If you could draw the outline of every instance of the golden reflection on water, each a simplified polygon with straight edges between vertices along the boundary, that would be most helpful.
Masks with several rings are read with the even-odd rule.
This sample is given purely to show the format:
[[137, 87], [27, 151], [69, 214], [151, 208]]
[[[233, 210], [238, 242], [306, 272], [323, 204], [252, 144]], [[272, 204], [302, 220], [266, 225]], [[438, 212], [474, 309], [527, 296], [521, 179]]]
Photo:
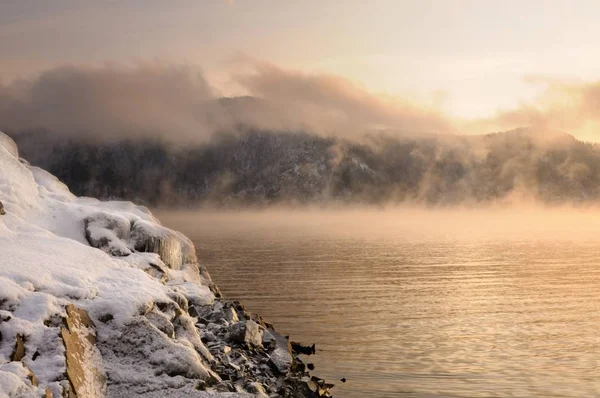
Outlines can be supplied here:
[[[200, 259], [208, 265], [210, 272], [227, 297], [243, 301], [248, 309], [261, 314], [294, 339], [317, 344], [318, 356], [308, 358], [317, 365], [315, 373], [337, 384], [333, 391], [337, 397], [600, 397], [599, 365], [600, 361], [600, 233], [600, 217], [590, 211], [558, 211], [434, 212], [404, 211], [379, 211], [224, 213], [158, 213], [163, 222], [186, 233], [196, 243]], [[349, 380], [345, 385], [338, 381], [341, 376]]]

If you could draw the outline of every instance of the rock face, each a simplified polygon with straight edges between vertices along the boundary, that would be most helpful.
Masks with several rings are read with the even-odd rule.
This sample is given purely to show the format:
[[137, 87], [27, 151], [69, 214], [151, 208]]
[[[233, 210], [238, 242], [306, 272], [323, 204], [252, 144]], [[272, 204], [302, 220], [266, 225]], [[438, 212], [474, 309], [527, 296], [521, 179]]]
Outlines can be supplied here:
[[234, 342], [241, 344], [245, 344], [250, 347], [261, 347], [263, 334], [259, 327], [260, 326], [251, 320], [236, 322], [235, 324], [231, 325], [229, 333], [229, 339]]
[[11, 215], [0, 219], [0, 397], [111, 397], [193, 397], [204, 398], [329, 396], [326, 385], [313, 381], [287, 339], [276, 332], [273, 327], [258, 316], [249, 314], [240, 303], [223, 299], [205, 267], [197, 263], [194, 245], [185, 236], [162, 226], [146, 209], [127, 202], [102, 202], [88, 198], [77, 198], [52, 175], [18, 160], [18, 153], [0, 137], [0, 191]]
[[197, 263], [194, 247], [190, 240], [182, 234], [152, 223], [142, 220], [138, 220], [132, 225], [130, 238], [134, 249], [138, 251], [155, 253], [159, 254], [164, 263], [174, 269], [180, 269], [182, 265], [189, 263]]
[[105, 212], [99, 212], [86, 217], [84, 221], [85, 237], [91, 246], [102, 250], [113, 256], [126, 256], [132, 253], [126, 242], [130, 234], [130, 221], [124, 217], [117, 214], [113, 214]]
[[100, 355], [96, 347], [96, 334], [94, 325], [86, 311], [76, 307], [69, 303], [66, 307], [67, 316], [66, 319], [66, 327], [61, 327], [61, 336], [64, 342], [67, 368], [67, 375], [73, 390], [77, 396], [82, 397], [98, 398], [106, 396], [106, 377], [102, 369]]
[[181, 269], [185, 264], [196, 264], [197, 260], [194, 247], [191, 241], [181, 233], [171, 230], [153, 222], [140, 219], [129, 219], [117, 213], [99, 212], [89, 216], [84, 219], [85, 238], [91, 246], [102, 250], [113, 256], [127, 256], [135, 251], [158, 254], [163, 262], [170, 268], [177, 270]]
[[16, 338], [15, 347], [12, 355], [11, 356], [11, 361], [21, 361], [25, 354], [24, 338], [22, 334], [17, 334]]
[[[301, 359], [292, 351], [289, 340], [277, 332], [259, 316], [248, 314], [241, 304], [220, 300], [212, 306], [207, 306], [199, 309], [200, 316], [196, 325], [200, 332], [202, 340], [213, 356], [212, 369], [221, 379], [214, 387], [218, 391], [245, 391], [260, 396], [267, 395], [271, 397], [326, 397], [331, 396], [329, 390], [332, 386], [323, 384], [321, 387], [313, 381]], [[224, 318], [212, 322], [225, 312], [233, 310], [241, 321], [228, 321]]]

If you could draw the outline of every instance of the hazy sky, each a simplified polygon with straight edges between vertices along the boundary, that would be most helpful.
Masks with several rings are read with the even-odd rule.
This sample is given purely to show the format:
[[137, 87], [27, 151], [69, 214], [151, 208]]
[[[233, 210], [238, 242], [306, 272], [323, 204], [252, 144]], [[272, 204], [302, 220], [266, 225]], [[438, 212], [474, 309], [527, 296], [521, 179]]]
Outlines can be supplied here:
[[463, 117], [483, 117], [499, 109], [511, 108], [534, 97], [541, 88], [525, 79], [532, 76], [588, 81], [600, 79], [600, 53], [598, 49], [600, 1], [505, 0], [501, 1], [469, 0], [406, 1], [398, 0], [306, 0], [298, 1], [232, 0], [228, 1], [174, 0], [89, 1], [81, 0], [0, 0], [0, 78], [4, 83], [57, 65], [136, 61], [154, 59], [200, 65], [211, 83], [225, 94], [238, 94], [239, 88], [227, 78], [234, 58], [241, 54], [284, 67], [310, 72], [329, 72], [349, 78], [376, 92], [384, 92], [427, 103], [440, 104], [447, 113]]

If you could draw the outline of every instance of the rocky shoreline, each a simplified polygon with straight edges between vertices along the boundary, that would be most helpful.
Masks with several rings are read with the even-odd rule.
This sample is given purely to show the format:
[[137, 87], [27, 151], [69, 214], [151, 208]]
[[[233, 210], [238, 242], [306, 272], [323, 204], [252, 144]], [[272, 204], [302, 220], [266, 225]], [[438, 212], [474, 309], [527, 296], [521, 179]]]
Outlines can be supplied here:
[[[141, 252], [150, 252], [158, 254], [165, 265], [171, 268], [185, 267], [200, 275], [202, 284], [207, 286], [215, 297], [209, 305], [189, 294], [172, 294], [173, 303], [167, 304], [158, 304], [144, 315], [151, 323], [168, 336], [174, 336], [177, 325], [184, 319], [189, 333], [198, 335], [203, 346], [200, 352], [209, 363], [211, 373], [206, 379], [198, 382], [196, 389], [221, 393], [229, 392], [254, 394], [259, 397], [331, 397], [330, 389], [334, 386], [319, 378], [310, 375], [310, 371], [300, 358], [301, 354], [315, 354], [315, 347], [306, 347], [300, 344], [290, 342], [288, 337], [280, 335], [273, 326], [258, 315], [247, 312], [240, 302], [226, 300], [212, 279], [206, 267], [198, 263], [194, 246], [188, 238], [179, 233], [161, 226], [133, 223], [127, 235], [127, 225], [105, 213], [98, 213], [84, 219], [85, 235], [91, 246], [98, 248], [114, 256], [130, 255], [128, 247]], [[152, 263], [147, 272], [165, 282], [169, 281], [169, 270]], [[130, 244], [124, 248], [119, 240], [129, 235]], [[190, 316], [190, 321], [181, 317], [182, 313]]]
[[258, 315], [248, 313], [240, 302], [223, 299], [217, 287], [213, 285], [218, 299], [213, 306], [201, 308], [189, 307], [190, 314], [198, 319], [197, 327], [200, 332], [201, 338], [216, 360], [213, 370], [223, 379], [212, 386], [217, 392], [235, 391], [239, 392], [246, 391], [262, 396], [277, 397], [332, 397], [330, 390], [335, 386], [309, 373], [315, 366], [311, 363], [305, 363], [299, 356], [315, 354], [315, 345], [307, 346], [290, 341], [288, 336], [283, 336], [277, 332], [273, 326]]
[[224, 299], [204, 266], [198, 263], [193, 243], [182, 234], [164, 227], [146, 208], [127, 202], [102, 202], [94, 199], [74, 197], [57, 178], [19, 158], [16, 145], [0, 132], [0, 254], [0, 397], [83, 397], [185, 397], [331, 397], [332, 384], [310, 374], [314, 367], [311, 363], [304, 363], [300, 356], [314, 354], [316, 348], [292, 342], [259, 316], [246, 311], [241, 303]]

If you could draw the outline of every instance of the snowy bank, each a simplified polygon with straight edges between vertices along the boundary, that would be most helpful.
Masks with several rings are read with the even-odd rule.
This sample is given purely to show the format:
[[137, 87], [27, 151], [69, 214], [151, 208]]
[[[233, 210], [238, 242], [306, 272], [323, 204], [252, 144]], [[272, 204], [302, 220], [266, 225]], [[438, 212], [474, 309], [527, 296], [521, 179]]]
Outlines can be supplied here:
[[298, 396], [329, 396], [327, 385], [320, 379], [310, 377], [286, 340], [261, 319], [246, 313], [240, 304], [222, 300], [207, 271], [197, 263], [193, 244], [183, 235], [162, 226], [147, 209], [128, 202], [103, 202], [93, 199], [76, 197], [54, 176], [19, 159], [16, 144], [0, 132], [0, 198], [6, 214], [0, 216], [0, 397], [74, 397], [189, 396], [193, 397]]

